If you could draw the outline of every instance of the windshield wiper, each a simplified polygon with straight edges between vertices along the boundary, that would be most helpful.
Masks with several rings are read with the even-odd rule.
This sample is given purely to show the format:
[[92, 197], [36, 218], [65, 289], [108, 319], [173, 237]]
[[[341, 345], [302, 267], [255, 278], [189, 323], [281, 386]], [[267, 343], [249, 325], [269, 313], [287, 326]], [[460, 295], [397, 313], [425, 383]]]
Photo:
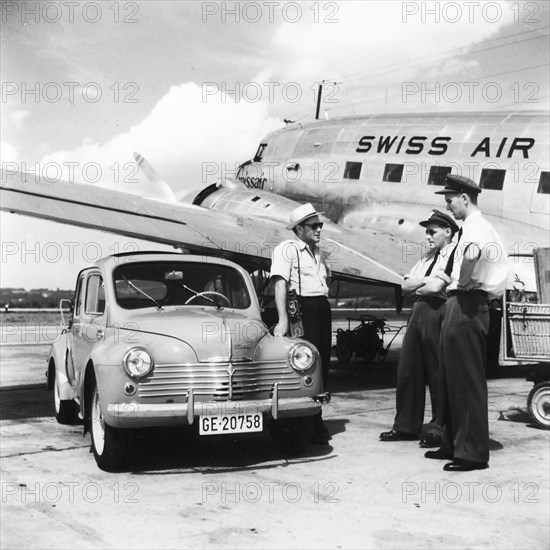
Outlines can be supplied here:
[[203, 296], [200, 296], [211, 302], [217, 305], [215, 301], [202, 293], [198, 292], [184, 284], [185, 283], [181, 282], [181, 286], [186, 290], [190, 292], [196, 296], [200, 294]]
[[158, 310], [163, 310], [163, 308], [154, 298], [150, 296], [144, 291], [138, 287], [124, 276], [120, 277], [130, 286], [134, 289], [136, 290], [154, 303]]

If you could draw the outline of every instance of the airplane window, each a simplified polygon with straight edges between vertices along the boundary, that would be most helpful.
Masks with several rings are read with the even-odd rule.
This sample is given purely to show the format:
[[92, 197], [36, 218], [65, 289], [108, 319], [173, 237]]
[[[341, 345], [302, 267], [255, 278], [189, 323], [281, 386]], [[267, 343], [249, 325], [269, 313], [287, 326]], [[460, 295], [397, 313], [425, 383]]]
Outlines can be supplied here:
[[354, 162], [348, 161], [350, 162], [346, 162], [344, 173], [344, 179], [359, 179], [361, 174], [362, 162]]
[[546, 171], [542, 171], [540, 175], [539, 183], [537, 191], [537, 193], [546, 194], [550, 194], [550, 172]]
[[251, 201], [252, 202], [256, 202], [261, 199], [260, 198], [259, 196], [258, 196], [256, 196], [252, 198]]
[[480, 184], [481, 189], [495, 190], [502, 190], [505, 178], [506, 170], [502, 169], [483, 169], [481, 173]]
[[444, 186], [445, 184], [446, 175], [450, 173], [452, 169], [451, 167], [441, 166], [431, 166], [428, 179], [428, 185], [433, 185]]
[[263, 153], [265, 149], [267, 146], [267, 144], [260, 144], [253, 160], [255, 162], [260, 162], [262, 161]]
[[390, 182], [401, 182], [404, 166], [403, 164], [386, 164], [384, 171], [383, 181]]

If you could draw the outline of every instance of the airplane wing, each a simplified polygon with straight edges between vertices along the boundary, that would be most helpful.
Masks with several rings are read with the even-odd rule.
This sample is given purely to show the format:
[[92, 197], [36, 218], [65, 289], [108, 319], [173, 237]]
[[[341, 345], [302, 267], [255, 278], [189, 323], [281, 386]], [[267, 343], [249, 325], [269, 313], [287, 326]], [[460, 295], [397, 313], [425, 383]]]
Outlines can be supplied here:
[[[287, 217], [275, 219], [267, 216], [247, 215], [211, 210], [195, 205], [145, 197], [92, 185], [57, 181], [53, 184], [32, 174], [3, 171], [0, 187], [0, 209], [9, 212], [112, 233], [174, 246], [193, 253], [219, 255], [238, 262], [249, 269], [269, 269], [273, 246], [293, 235], [285, 229]], [[333, 276], [342, 280], [361, 281], [389, 285], [400, 286], [402, 279], [397, 273], [385, 266], [384, 260], [389, 254], [375, 242], [360, 244], [355, 234], [334, 224], [327, 223], [322, 244], [329, 254], [329, 260]], [[358, 250], [370, 250], [367, 255]]]

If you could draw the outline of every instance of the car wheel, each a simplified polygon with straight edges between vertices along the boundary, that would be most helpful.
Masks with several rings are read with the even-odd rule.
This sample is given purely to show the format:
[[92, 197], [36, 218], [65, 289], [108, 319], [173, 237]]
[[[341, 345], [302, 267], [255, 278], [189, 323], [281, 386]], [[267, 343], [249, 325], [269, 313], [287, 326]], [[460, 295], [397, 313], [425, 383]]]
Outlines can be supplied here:
[[74, 400], [63, 400], [60, 398], [56, 374], [54, 374], [53, 389], [54, 387], [54, 398], [55, 416], [58, 423], [66, 425], [74, 425], [79, 423], [78, 414], [79, 407]]
[[545, 429], [550, 429], [550, 382], [545, 381], [537, 384], [534, 386], [529, 394], [527, 401], [529, 412], [537, 425]]
[[285, 418], [270, 421], [269, 428], [272, 437], [285, 454], [294, 455], [298, 454], [305, 450], [311, 442], [313, 437], [315, 425], [315, 420], [314, 416], [299, 417]]
[[125, 457], [126, 451], [126, 437], [123, 430], [114, 428], [107, 424], [104, 419], [100, 404], [98, 387], [94, 380], [94, 386], [92, 392], [92, 397], [90, 415], [90, 428], [93, 454], [99, 469], [110, 472], [115, 471], [120, 467]]

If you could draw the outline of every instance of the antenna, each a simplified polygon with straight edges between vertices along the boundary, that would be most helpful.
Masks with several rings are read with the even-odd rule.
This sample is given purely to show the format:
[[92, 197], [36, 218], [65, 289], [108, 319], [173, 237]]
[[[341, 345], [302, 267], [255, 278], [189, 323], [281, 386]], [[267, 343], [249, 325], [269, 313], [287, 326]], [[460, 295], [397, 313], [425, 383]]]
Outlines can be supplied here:
[[[321, 102], [323, 87], [324, 84], [328, 82], [327, 80], [322, 80], [318, 85], [317, 103], [316, 107], [316, 111], [315, 120], [319, 120], [319, 118]], [[335, 86], [340, 83], [336, 82], [330, 82]]]
[[316, 107], [316, 111], [315, 120], [319, 120], [319, 116], [320, 110], [321, 101], [323, 85], [325, 81], [323, 79], [318, 85], [317, 103]]

